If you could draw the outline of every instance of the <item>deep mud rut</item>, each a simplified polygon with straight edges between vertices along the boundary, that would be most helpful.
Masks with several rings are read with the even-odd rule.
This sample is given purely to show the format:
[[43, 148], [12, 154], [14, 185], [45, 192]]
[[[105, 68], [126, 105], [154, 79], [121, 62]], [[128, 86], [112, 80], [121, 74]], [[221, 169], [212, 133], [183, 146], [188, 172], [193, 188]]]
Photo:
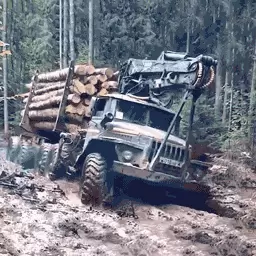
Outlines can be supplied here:
[[[216, 210], [219, 215], [183, 206], [171, 204], [163, 206], [154, 206], [125, 199], [121, 203], [115, 210], [109, 210], [82, 205], [78, 197], [78, 184], [69, 182], [64, 180], [52, 182], [43, 177], [24, 172], [14, 164], [6, 161], [1, 153], [0, 173], [0, 255], [54, 255], [59, 256], [70, 255], [134, 255], [139, 256], [154, 255], [158, 256], [171, 255], [177, 256], [182, 255], [222, 255], [237, 256], [256, 255], [256, 176], [252, 170], [236, 165], [232, 165], [223, 160], [219, 160], [213, 168], [213, 188], [212, 192], [213, 198], [209, 204]], [[228, 168], [223, 167], [228, 164]], [[136, 218], [131, 215], [135, 214]]]

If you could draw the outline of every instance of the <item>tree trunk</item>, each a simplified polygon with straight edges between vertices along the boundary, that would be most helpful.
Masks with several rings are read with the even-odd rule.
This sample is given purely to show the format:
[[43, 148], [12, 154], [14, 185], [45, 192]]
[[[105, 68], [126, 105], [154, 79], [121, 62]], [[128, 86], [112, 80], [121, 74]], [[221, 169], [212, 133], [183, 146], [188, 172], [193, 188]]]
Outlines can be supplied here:
[[[68, 74], [69, 68], [64, 68], [66, 69], [63, 69], [51, 72], [45, 73], [38, 75], [38, 82], [48, 82], [61, 81], [65, 81]], [[95, 73], [96, 72], [95, 68], [91, 65], [76, 65], [74, 69], [74, 74], [78, 76], [82, 76], [91, 75]]]
[[64, 2], [63, 1], [64, 5], [63, 3], [64, 11], [63, 24], [64, 26], [63, 25], [64, 34], [63, 32], [64, 36], [64, 49], [63, 47], [64, 53], [63, 63], [64, 68], [68, 66], [68, 5], [67, 1], [69, 0], [63, 0]]
[[108, 77], [104, 74], [100, 74], [96, 75], [97, 80], [103, 83], [103, 82], [107, 81]]
[[231, 44], [231, 40], [232, 34], [231, 32], [232, 28], [231, 5], [230, 3], [229, 9], [229, 13], [226, 25], [226, 30], [228, 35], [227, 40], [227, 47], [226, 52], [227, 50], [226, 61], [226, 72], [224, 90], [224, 98], [222, 120], [223, 125], [226, 125], [227, 111], [227, 102], [229, 89], [228, 87], [230, 86], [231, 68], [231, 51], [232, 53]]
[[[229, 133], [231, 131], [232, 123], [232, 119], [233, 105], [234, 85], [234, 73], [232, 70], [231, 75], [231, 88], [230, 97], [230, 101], [229, 116], [228, 129]], [[234, 63], [234, 59], [235, 51], [233, 47], [232, 52], [232, 63]]]
[[75, 56], [74, 41], [74, 34], [75, 26], [74, 22], [75, 24], [74, 17], [74, 0], [69, 0], [70, 16], [70, 24], [69, 31], [70, 47], [70, 54], [71, 60], [75, 60]]
[[40, 89], [34, 91], [34, 95], [44, 95], [46, 93], [57, 90], [62, 90], [62, 92], [63, 92], [65, 84], [65, 82], [57, 82], [55, 83], [54, 83], [51, 85], [47, 87]]
[[64, 90], [64, 88], [60, 88], [62, 89], [59, 89], [52, 91], [44, 93], [44, 94], [32, 97], [31, 103], [32, 102], [37, 102], [44, 101], [52, 97], [59, 96], [61, 96], [63, 94]]
[[100, 52], [101, 46], [101, 26], [102, 14], [100, 8], [100, 1], [102, 0], [94, 0], [94, 12], [96, 17], [98, 17], [94, 22], [94, 32], [95, 36], [94, 37], [95, 39], [93, 44], [94, 46], [94, 53], [96, 59], [100, 59], [101, 57], [101, 50]]
[[190, 18], [188, 17], [187, 21], [186, 34], [187, 32], [186, 47], [186, 53], [189, 53], [190, 47]]
[[95, 69], [95, 74], [102, 74], [107, 76], [107, 78], [111, 78], [112, 77], [114, 73], [112, 69], [110, 68], [97, 68], [99, 69]]
[[223, 108], [222, 119], [222, 123], [225, 127], [226, 122], [227, 112], [228, 97], [229, 89], [228, 90], [229, 83], [228, 85], [229, 78], [228, 80], [229, 74], [227, 70], [225, 76], [224, 92]]
[[221, 102], [222, 96], [221, 98], [222, 84], [222, 73], [221, 75], [222, 69], [222, 62], [221, 59], [218, 63], [216, 75], [216, 85], [215, 102], [215, 118], [216, 120], [220, 120], [221, 108]]
[[89, 0], [89, 55], [88, 53], [89, 61], [88, 59], [89, 63], [89, 64], [93, 64], [94, 60], [94, 53], [93, 40], [93, 36], [94, 32], [93, 30], [94, 26], [93, 21], [94, 23], [93, 6], [93, 0]]
[[97, 77], [92, 75], [93, 76], [85, 77], [84, 76], [83, 83], [87, 84], [85, 83], [91, 83], [89, 84], [95, 85], [99, 82], [98, 81]]
[[59, 0], [59, 60], [60, 58], [59, 63], [60, 61], [59, 66], [61, 70], [63, 67], [62, 48], [63, 39], [62, 38], [63, 32], [62, 23], [63, 25], [63, 20], [62, 16], [63, 12], [62, 3], [63, 5], [63, 0]]
[[[35, 101], [30, 104], [29, 107], [30, 110], [44, 109], [51, 108], [58, 106], [59, 106], [60, 103], [62, 99], [62, 95], [58, 95], [58, 96], [49, 97], [49, 98], [43, 101]], [[81, 99], [79, 95], [75, 94], [69, 94], [68, 97], [68, 103], [75, 104], [79, 104], [81, 101]]]
[[[34, 128], [42, 130], [49, 130], [49, 131], [54, 129], [55, 125], [55, 122], [31, 122], [31, 126]], [[77, 132], [77, 130], [81, 129], [81, 126], [76, 124], [66, 124], [67, 130], [70, 132]]]
[[[8, 103], [7, 99], [8, 95], [7, 76], [7, 58], [5, 54], [3, 57], [3, 78], [4, 96], [4, 132], [5, 136], [7, 136], [9, 131], [8, 112]], [[6, 43], [7, 37], [7, 0], [3, 0], [3, 30], [2, 39], [4, 43]], [[5, 51], [6, 50], [6, 46], [3, 46], [3, 51]]]
[[[35, 110], [30, 110], [28, 114], [29, 117], [31, 121], [56, 121], [57, 115], [58, 117], [59, 109], [57, 108], [51, 108], [53, 109]], [[77, 108], [74, 109], [77, 111], [73, 111], [73, 113], [66, 111], [66, 116], [70, 121], [71, 122], [81, 123], [83, 119], [83, 117], [81, 113], [80, 115], [81, 111], [83, 113], [81, 109]]]
[[79, 115], [80, 116], [85, 116], [86, 110], [87, 112], [88, 107], [83, 104], [83, 102], [82, 102], [77, 106], [75, 106], [71, 104], [66, 107], [66, 113], [75, 114]]
[[214, 106], [215, 114], [215, 118], [216, 120], [220, 120], [221, 108], [221, 100], [222, 82], [222, 72], [223, 68], [222, 61], [222, 47], [220, 41], [220, 36], [218, 33], [217, 38], [217, 48], [218, 62], [216, 76], [216, 84], [215, 101], [215, 108]]
[[101, 87], [107, 89], [107, 90], [110, 89], [110, 90], [113, 89], [111, 90], [116, 89], [118, 88], [118, 82], [114, 81], [107, 81], [103, 83], [102, 83]]
[[255, 108], [255, 104], [256, 80], [256, 40], [255, 42], [254, 50], [253, 65], [252, 75], [251, 88], [250, 97], [249, 114], [249, 125], [248, 134], [249, 142], [250, 140], [252, 147], [253, 145], [253, 140], [254, 142], [253, 135], [253, 130], [254, 116]]

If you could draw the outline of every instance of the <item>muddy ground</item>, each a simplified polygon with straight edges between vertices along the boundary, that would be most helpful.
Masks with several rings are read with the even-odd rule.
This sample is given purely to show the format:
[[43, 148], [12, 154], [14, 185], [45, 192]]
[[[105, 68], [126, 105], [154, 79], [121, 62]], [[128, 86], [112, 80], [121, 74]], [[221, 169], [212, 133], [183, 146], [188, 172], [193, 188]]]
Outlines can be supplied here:
[[231, 164], [228, 160], [218, 159], [212, 169], [212, 193], [213, 197], [208, 203], [216, 213], [209, 213], [207, 208], [203, 206], [198, 210], [186, 206], [187, 197], [181, 201], [182, 206], [174, 204], [175, 200], [170, 199], [169, 204], [162, 206], [155, 206], [130, 198], [124, 198], [120, 205], [114, 210], [107, 210], [81, 205], [78, 195], [78, 185], [64, 180], [52, 182], [31, 172], [25, 173], [16, 165], [5, 160], [1, 152], [0, 170], [0, 255], [49, 255], [53, 256], [76, 255], [134, 255], [138, 256], [155, 255], [172, 255], [176, 256], [183, 255], [200, 256], [214, 255], [243, 256], [256, 255], [256, 175], [253, 170], [238, 164]]

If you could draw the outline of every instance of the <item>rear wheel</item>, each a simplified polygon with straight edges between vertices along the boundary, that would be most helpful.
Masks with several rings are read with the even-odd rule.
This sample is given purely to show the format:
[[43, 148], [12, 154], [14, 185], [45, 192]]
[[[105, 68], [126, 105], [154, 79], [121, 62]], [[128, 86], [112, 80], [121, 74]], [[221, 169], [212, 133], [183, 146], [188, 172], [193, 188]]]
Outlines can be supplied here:
[[35, 159], [37, 152], [37, 146], [28, 141], [24, 140], [22, 140], [21, 143], [20, 151], [19, 151], [17, 163], [21, 165], [23, 169], [33, 169], [35, 166]]
[[107, 168], [107, 164], [105, 158], [101, 154], [97, 153], [91, 153], [86, 158], [84, 163], [80, 185], [80, 192], [81, 200], [83, 204], [87, 204], [91, 203], [94, 205], [101, 205], [108, 200], [109, 200], [108, 185], [109, 180], [107, 179], [109, 175]]
[[39, 168], [40, 173], [44, 175], [43, 176], [49, 177], [49, 173], [50, 157], [51, 152], [52, 148], [52, 144], [48, 143], [43, 143], [41, 146], [41, 155], [38, 168]]
[[49, 175], [49, 177], [51, 180], [55, 180], [64, 176], [66, 171], [65, 167], [62, 162], [59, 156], [59, 144], [54, 144], [52, 147], [52, 149], [50, 155]]
[[76, 175], [76, 171], [73, 167], [73, 169], [71, 169], [75, 161], [74, 157], [73, 159], [73, 154], [72, 149], [73, 151], [73, 146], [68, 143], [64, 143], [62, 146], [60, 154], [61, 156], [63, 168], [64, 168], [63, 171], [66, 175], [66, 177], [68, 180], [72, 180], [75, 176]]
[[8, 144], [6, 154], [6, 159], [12, 162], [14, 162], [17, 158], [17, 154], [19, 150], [19, 143], [20, 137], [18, 136], [12, 136], [9, 141]]

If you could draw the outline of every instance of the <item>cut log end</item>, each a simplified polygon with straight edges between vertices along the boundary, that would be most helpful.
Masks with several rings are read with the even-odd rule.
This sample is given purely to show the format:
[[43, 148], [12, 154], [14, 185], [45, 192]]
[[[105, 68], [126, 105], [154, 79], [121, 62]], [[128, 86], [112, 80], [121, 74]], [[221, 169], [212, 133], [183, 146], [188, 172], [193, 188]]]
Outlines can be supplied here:
[[81, 102], [81, 98], [80, 95], [76, 94], [69, 94], [68, 97], [68, 101], [74, 104], [79, 104]]
[[108, 94], [108, 90], [104, 88], [103, 88], [96, 94], [99, 96], [103, 96], [107, 94]]
[[88, 95], [85, 99], [84, 97], [84, 104], [85, 106], [89, 106], [90, 104], [91, 98], [92, 97]]
[[101, 87], [106, 89], [109, 90], [116, 90], [118, 87], [118, 82], [114, 81], [107, 81], [103, 83], [102, 83]]
[[86, 84], [84, 88], [84, 92], [88, 95], [92, 96], [93, 94], [94, 96], [97, 91], [96, 87], [92, 84]]
[[98, 74], [102, 74], [107, 76], [107, 78], [111, 78], [112, 77], [114, 73], [112, 69], [110, 68], [98, 68], [100, 69], [95, 69], [95, 73]]
[[107, 82], [108, 77], [104, 74], [99, 74], [97, 75], [96, 76], [97, 80], [101, 83], [105, 82], [106, 80]]
[[86, 75], [92, 75], [95, 71], [95, 69], [93, 65], [77, 65], [75, 68], [75, 74], [83, 76]]

